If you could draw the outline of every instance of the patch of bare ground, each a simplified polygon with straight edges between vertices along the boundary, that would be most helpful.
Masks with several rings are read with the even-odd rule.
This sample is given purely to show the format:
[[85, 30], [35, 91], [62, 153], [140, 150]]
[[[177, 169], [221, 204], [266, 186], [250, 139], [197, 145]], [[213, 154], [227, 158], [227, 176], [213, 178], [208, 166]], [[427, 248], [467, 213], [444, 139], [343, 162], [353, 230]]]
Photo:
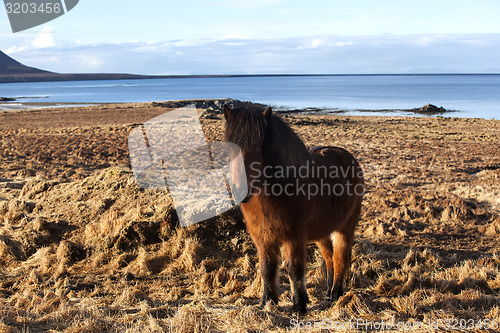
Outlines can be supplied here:
[[[311, 301], [308, 314], [300, 318], [292, 315], [289, 285], [284, 266], [281, 273], [282, 291], [278, 307], [258, 308], [261, 289], [256, 252], [237, 209], [188, 228], [179, 228], [171, 197], [165, 192], [137, 188], [129, 168], [127, 136], [136, 125], [169, 110], [169, 103], [113, 105], [8, 113], [0, 114], [0, 332], [253, 332], [270, 331], [283, 332], [299, 327], [310, 328], [313, 333], [336, 327], [338, 331], [355, 331], [348, 323], [353, 320], [368, 326], [355, 326], [357, 330], [371, 330], [369, 324], [394, 323], [394, 331], [435, 332], [451, 327], [465, 331], [488, 332], [487, 325], [500, 324], [500, 122], [481, 119], [311, 116], [285, 115], [286, 119], [310, 146], [333, 145], [347, 148], [360, 160], [366, 173], [367, 191], [354, 248], [348, 292], [334, 305], [325, 299], [325, 281], [321, 258], [316, 248], [310, 246], [307, 285]], [[222, 140], [223, 122], [216, 109], [202, 118], [208, 140]]]

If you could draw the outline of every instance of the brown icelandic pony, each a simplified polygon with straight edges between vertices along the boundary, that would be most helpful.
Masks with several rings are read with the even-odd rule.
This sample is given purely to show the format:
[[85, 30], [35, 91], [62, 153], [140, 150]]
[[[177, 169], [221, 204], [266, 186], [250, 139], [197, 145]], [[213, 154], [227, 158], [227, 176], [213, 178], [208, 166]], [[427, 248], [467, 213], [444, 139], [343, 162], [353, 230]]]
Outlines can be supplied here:
[[[345, 282], [351, 263], [351, 250], [353, 243], [354, 231], [359, 219], [362, 197], [364, 192], [362, 171], [358, 163], [352, 155], [344, 149], [335, 147], [320, 147], [309, 151], [297, 135], [277, 116], [273, 114], [271, 109], [255, 105], [236, 107], [232, 110], [225, 104], [224, 111], [226, 121], [225, 140], [237, 144], [241, 149], [246, 175], [248, 194], [241, 204], [241, 208], [248, 231], [257, 249], [263, 285], [262, 307], [268, 300], [278, 304], [279, 286], [280, 247], [284, 246], [293, 296], [293, 312], [306, 313], [308, 300], [305, 277], [307, 257], [306, 249], [308, 241], [314, 241], [319, 248], [326, 264], [327, 272], [327, 296], [333, 301], [343, 295]], [[238, 187], [237, 176], [233, 170], [233, 179]], [[289, 171], [285, 176], [283, 171]]]

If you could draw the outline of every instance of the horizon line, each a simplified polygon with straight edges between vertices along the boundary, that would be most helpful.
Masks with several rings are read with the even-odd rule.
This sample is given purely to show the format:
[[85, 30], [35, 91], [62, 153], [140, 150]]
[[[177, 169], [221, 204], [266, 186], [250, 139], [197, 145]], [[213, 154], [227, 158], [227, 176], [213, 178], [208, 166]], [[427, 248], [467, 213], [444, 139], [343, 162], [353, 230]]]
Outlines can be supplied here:
[[443, 73], [341, 73], [343, 74], [337, 73], [265, 73], [243, 74], [136, 74], [142, 76], [149, 76], [172, 77], [235, 77], [264, 76], [407, 76], [440, 75], [500, 75], [500, 72], [484, 73], [448, 73]]

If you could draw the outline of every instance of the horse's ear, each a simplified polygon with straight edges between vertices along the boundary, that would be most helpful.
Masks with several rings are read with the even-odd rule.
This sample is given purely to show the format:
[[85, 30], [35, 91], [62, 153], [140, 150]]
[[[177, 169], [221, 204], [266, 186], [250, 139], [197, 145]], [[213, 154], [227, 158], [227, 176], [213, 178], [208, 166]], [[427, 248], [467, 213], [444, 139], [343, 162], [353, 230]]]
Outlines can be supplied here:
[[272, 110], [271, 107], [267, 107], [263, 112], [263, 116], [264, 116], [266, 122], [269, 122], [270, 118], [272, 114]]
[[231, 116], [232, 111], [227, 104], [224, 104], [223, 108], [225, 119], [228, 120]]

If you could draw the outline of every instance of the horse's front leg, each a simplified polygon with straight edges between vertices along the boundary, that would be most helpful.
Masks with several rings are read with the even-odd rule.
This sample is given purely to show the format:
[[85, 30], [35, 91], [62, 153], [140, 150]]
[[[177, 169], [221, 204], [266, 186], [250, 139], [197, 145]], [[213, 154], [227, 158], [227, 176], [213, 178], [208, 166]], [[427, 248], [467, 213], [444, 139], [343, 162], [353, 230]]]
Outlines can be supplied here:
[[268, 301], [272, 301], [276, 304], [278, 304], [279, 291], [278, 279], [279, 281], [279, 274], [280, 250], [278, 244], [259, 244], [257, 246], [259, 257], [259, 261], [263, 287], [263, 291], [261, 307], [264, 307]]
[[290, 241], [285, 243], [285, 248], [288, 264], [288, 269], [291, 285], [293, 297], [293, 303], [292, 312], [298, 312], [304, 315], [307, 311], [307, 304], [309, 301], [307, 293], [305, 276], [306, 270], [306, 241]]

